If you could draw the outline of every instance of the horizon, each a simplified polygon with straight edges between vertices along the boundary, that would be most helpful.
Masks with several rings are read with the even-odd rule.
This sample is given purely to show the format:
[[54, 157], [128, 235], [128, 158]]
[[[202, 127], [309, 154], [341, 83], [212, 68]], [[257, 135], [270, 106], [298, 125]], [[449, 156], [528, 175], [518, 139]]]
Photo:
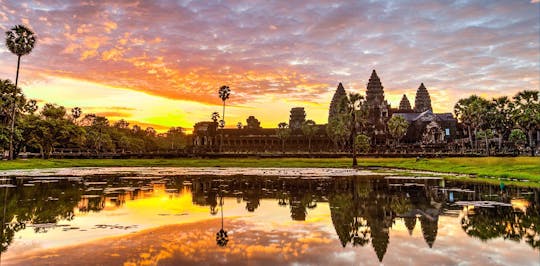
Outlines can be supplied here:
[[[424, 83], [431, 96], [434, 112], [453, 112], [453, 106], [459, 99], [474, 94], [488, 98], [505, 95], [511, 97], [521, 90], [539, 90], [540, 83], [540, 3], [536, 1], [470, 3], [466, 1], [447, 5], [428, 2], [400, 3], [312, 3], [308, 5], [294, 2], [260, 3], [237, 1], [225, 3], [171, 3], [167, 1], [159, 4], [137, 3], [72, 3], [68, 1], [43, 1], [28, 3], [0, 0], [0, 28], [5, 31], [17, 24], [26, 24], [39, 36], [32, 54], [22, 57], [19, 84], [27, 98], [37, 99], [41, 108], [44, 103], [54, 103], [68, 108], [81, 107], [85, 114], [94, 113], [115, 121], [123, 118], [133, 124], [153, 127], [160, 132], [176, 125], [190, 130], [197, 121], [209, 121], [213, 111], [221, 112], [222, 104], [217, 92], [221, 85], [230, 85], [232, 92], [226, 103], [226, 127], [234, 127], [252, 114], [261, 122], [261, 126], [273, 128], [281, 121], [288, 121], [290, 108], [305, 107], [307, 118], [319, 124], [326, 124], [331, 97], [341, 81], [347, 91], [364, 94], [371, 71], [375, 69], [384, 87], [385, 97], [394, 109], [404, 93], [413, 104], [417, 88]], [[4, 45], [0, 52], [0, 79], [15, 80], [16, 58]]]

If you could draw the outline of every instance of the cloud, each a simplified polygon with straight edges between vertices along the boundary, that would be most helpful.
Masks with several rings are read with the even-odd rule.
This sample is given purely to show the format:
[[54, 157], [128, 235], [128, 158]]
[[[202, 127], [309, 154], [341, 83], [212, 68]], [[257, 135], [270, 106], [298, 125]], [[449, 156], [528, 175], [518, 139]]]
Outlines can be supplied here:
[[[438, 91], [431, 93], [443, 98], [433, 99], [436, 109], [450, 111], [458, 96], [471, 94], [478, 90], [513, 94], [520, 90], [540, 88], [540, 47], [538, 41], [540, 34], [540, 6], [524, 2], [489, 1], [446, 3], [427, 1], [374, 2], [370, 1], [312, 1], [308, 4], [300, 1], [259, 2], [237, 1], [224, 3], [220, 1], [154, 2], [101, 1], [95, 2], [41, 1], [24, 6], [18, 1], [4, 1], [0, 9], [0, 25], [3, 29], [28, 18], [39, 18], [29, 22], [38, 34], [39, 40], [35, 50], [27, 57], [33, 71], [26, 76], [50, 75], [83, 80], [142, 92], [166, 98], [218, 105], [217, 89], [225, 83], [233, 89], [230, 103], [240, 105], [271, 98], [326, 104], [331, 99], [319, 97], [333, 91], [338, 82], [355, 85], [348, 88], [364, 93], [371, 69], [377, 69], [389, 98], [398, 98], [405, 90], [410, 97], [422, 81]], [[11, 64], [11, 58], [1, 57], [0, 64]], [[0, 75], [9, 77], [13, 74], [0, 69]]]

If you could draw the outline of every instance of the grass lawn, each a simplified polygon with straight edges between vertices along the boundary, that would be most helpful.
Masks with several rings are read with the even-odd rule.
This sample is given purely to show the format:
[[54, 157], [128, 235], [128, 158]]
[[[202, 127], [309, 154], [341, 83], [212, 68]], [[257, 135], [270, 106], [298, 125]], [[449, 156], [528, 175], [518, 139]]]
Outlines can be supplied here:
[[[192, 167], [339, 167], [351, 167], [351, 158], [330, 159], [324, 158], [281, 158], [277, 159], [237, 158], [205, 159], [179, 158], [177, 159], [52, 159], [48, 160], [36, 159], [9, 161], [0, 161], [0, 170], [21, 169], [55, 168], [64, 167], [131, 167], [140, 166], [144, 167], [157, 166]], [[487, 177], [524, 179], [540, 183], [540, 157], [483, 157], [479, 158], [458, 158], [424, 159], [417, 161], [413, 158], [358, 158], [358, 166], [369, 167], [389, 167], [451, 173], [470, 174], [480, 178]]]

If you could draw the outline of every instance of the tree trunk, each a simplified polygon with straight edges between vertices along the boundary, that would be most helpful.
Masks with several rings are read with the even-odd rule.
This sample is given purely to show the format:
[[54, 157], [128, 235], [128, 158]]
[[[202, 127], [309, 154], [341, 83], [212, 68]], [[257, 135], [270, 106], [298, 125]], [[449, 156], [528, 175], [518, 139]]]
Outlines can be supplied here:
[[10, 140], [9, 153], [9, 157], [10, 161], [15, 159], [14, 152], [14, 147], [13, 142], [15, 126], [16, 112], [16, 96], [18, 84], [18, 79], [20, 66], [20, 62], [21, 56], [18, 56], [17, 67], [15, 83], [15, 89], [13, 93], [13, 99], [12, 118], [11, 125]]
[[502, 142], [503, 136], [502, 132], [503, 131], [499, 132], [498, 145], [498, 152], [501, 153], [502, 146]]
[[353, 124], [351, 132], [352, 139], [351, 144], [352, 142], [352, 147], [353, 159], [352, 166], [355, 167], [357, 166], [356, 149], [355, 141], [356, 137], [356, 117], [354, 114], [354, 110], [353, 113]]
[[489, 143], [488, 137], [486, 134], [485, 138], [486, 146], [486, 150], [487, 156], [490, 156]]
[[308, 152], [311, 153], [311, 138], [308, 138]]
[[467, 126], [468, 130], [469, 140], [470, 146], [471, 144], [471, 149], [474, 149], [472, 136], [471, 127], [469, 126]]
[[531, 150], [531, 156], [535, 156], [535, 148], [533, 144], [534, 143], [533, 138], [533, 131], [531, 128], [529, 131], [528, 129], [529, 145], [529, 146]]

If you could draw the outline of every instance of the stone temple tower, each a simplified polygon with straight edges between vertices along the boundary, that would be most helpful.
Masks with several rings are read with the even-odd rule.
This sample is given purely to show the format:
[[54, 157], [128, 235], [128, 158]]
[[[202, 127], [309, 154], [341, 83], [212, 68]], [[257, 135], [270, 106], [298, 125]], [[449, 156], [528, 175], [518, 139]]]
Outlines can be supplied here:
[[406, 95], [404, 94], [400, 102], [399, 106], [399, 110], [402, 111], [411, 111], [412, 109], [411, 105]]
[[305, 117], [307, 116], [303, 107], [295, 107], [290, 110], [290, 114], [289, 127], [292, 130], [299, 130], [301, 129], [303, 124], [306, 120]]
[[347, 97], [344, 87], [343, 86], [340, 82], [334, 94], [330, 104], [328, 122], [329, 122], [335, 118], [339, 112], [339, 105], [343, 98]]
[[383, 103], [384, 99], [384, 92], [382, 84], [375, 70], [373, 70], [367, 86], [366, 97], [367, 104], [371, 107], [379, 106]]
[[389, 110], [390, 106], [384, 98], [384, 92], [382, 84], [375, 70], [373, 70], [371, 76], [367, 85], [366, 97], [366, 101], [369, 112], [369, 119], [371, 123], [377, 127], [384, 129], [384, 120], [389, 116]]
[[415, 109], [414, 107], [415, 112], [423, 112], [429, 110], [433, 111], [432, 110], [431, 101], [430, 96], [426, 88], [422, 82], [416, 93], [415, 102]]

